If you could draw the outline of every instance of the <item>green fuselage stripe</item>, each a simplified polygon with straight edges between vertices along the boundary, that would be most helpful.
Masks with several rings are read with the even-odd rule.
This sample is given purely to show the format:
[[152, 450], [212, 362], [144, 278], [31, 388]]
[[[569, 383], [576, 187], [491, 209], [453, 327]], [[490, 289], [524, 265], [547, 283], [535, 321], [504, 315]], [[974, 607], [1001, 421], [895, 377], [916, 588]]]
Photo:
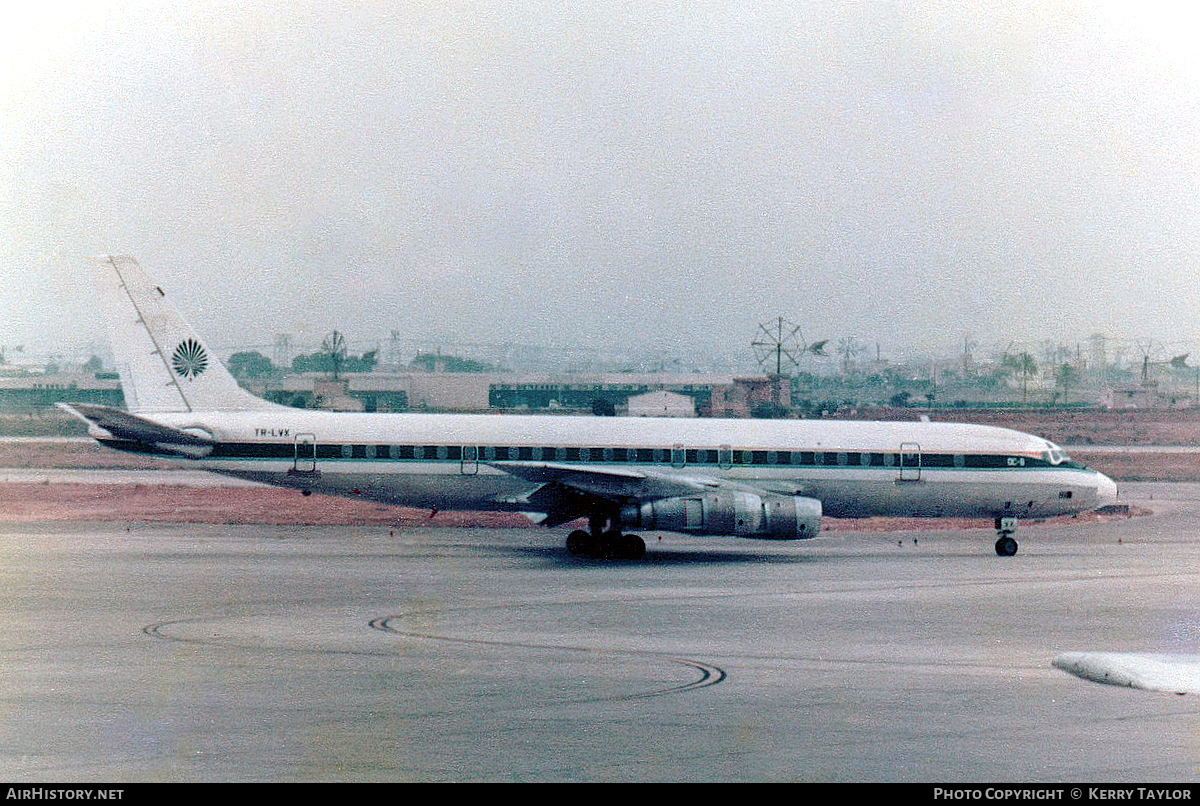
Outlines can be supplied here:
[[[412, 445], [345, 443], [296, 442], [217, 442], [205, 460], [300, 460], [304, 461], [353, 460], [419, 462], [557, 462], [604, 465], [653, 465], [727, 468], [737, 466], [827, 468], [958, 469], [1084, 469], [1083, 465], [1069, 460], [1054, 464], [1043, 458], [1009, 454], [788, 450], [646, 447]], [[120, 450], [169, 456], [178, 455], [162, 448], [130, 440], [102, 440], [107, 445]]]

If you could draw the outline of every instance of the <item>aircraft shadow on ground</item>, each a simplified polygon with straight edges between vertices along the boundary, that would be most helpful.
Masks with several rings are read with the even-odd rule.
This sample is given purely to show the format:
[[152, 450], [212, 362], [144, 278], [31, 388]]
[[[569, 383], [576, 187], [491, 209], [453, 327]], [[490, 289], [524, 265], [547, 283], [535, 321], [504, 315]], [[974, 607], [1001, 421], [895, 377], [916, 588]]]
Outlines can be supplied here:
[[687, 550], [647, 548], [646, 554], [638, 560], [609, 560], [575, 556], [571, 554], [563, 546], [513, 546], [509, 547], [495, 547], [497, 552], [511, 555], [538, 559], [549, 565], [564, 567], [631, 567], [654, 566], [733, 565], [787, 565], [819, 563], [822, 558], [801, 554], [789, 555], [713, 550]]

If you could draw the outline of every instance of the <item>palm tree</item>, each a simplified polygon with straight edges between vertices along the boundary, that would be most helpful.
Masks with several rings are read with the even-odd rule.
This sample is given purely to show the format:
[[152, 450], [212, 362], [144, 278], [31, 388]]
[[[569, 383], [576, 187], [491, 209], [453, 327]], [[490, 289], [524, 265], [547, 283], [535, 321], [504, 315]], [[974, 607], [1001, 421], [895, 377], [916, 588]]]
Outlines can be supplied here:
[[1065, 405], [1068, 401], [1068, 396], [1070, 387], [1076, 384], [1079, 378], [1079, 372], [1073, 364], [1067, 363], [1062, 363], [1057, 369], [1055, 375], [1056, 384], [1061, 389], [1062, 395], [1062, 401]]
[[1023, 405], [1027, 403], [1027, 388], [1029, 378], [1037, 373], [1038, 368], [1035, 360], [1027, 351], [1018, 354], [1004, 356], [1002, 366], [1009, 371], [1019, 374], [1021, 378], [1022, 398]]

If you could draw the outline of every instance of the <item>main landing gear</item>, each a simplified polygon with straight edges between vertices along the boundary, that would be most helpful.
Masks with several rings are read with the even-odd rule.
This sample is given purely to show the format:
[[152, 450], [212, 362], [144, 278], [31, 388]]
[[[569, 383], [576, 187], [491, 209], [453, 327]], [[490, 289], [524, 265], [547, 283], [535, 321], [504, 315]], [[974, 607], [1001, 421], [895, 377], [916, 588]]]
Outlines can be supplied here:
[[568, 536], [566, 542], [567, 549], [571, 555], [589, 557], [595, 559], [611, 559], [634, 560], [642, 558], [645, 553], [645, 543], [638, 535], [621, 533], [619, 522], [601, 517], [591, 517], [589, 521], [589, 530], [574, 530]]
[[1018, 520], [1014, 517], [1000, 517], [995, 519], [995, 526], [998, 536], [995, 546], [995, 550], [998, 556], [1012, 556], [1016, 554], [1018, 549], [1018, 543], [1012, 536], [1015, 532]]

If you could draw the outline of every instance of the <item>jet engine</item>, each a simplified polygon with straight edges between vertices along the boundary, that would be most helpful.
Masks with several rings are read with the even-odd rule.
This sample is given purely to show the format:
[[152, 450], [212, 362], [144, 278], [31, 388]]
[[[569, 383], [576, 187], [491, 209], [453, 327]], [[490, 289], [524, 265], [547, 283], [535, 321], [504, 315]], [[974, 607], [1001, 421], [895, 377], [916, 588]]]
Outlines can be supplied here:
[[620, 513], [623, 527], [713, 535], [768, 539], [805, 539], [815, 537], [819, 531], [822, 514], [821, 502], [813, 498], [734, 491], [723, 491], [706, 494], [661, 499], [624, 507]]

